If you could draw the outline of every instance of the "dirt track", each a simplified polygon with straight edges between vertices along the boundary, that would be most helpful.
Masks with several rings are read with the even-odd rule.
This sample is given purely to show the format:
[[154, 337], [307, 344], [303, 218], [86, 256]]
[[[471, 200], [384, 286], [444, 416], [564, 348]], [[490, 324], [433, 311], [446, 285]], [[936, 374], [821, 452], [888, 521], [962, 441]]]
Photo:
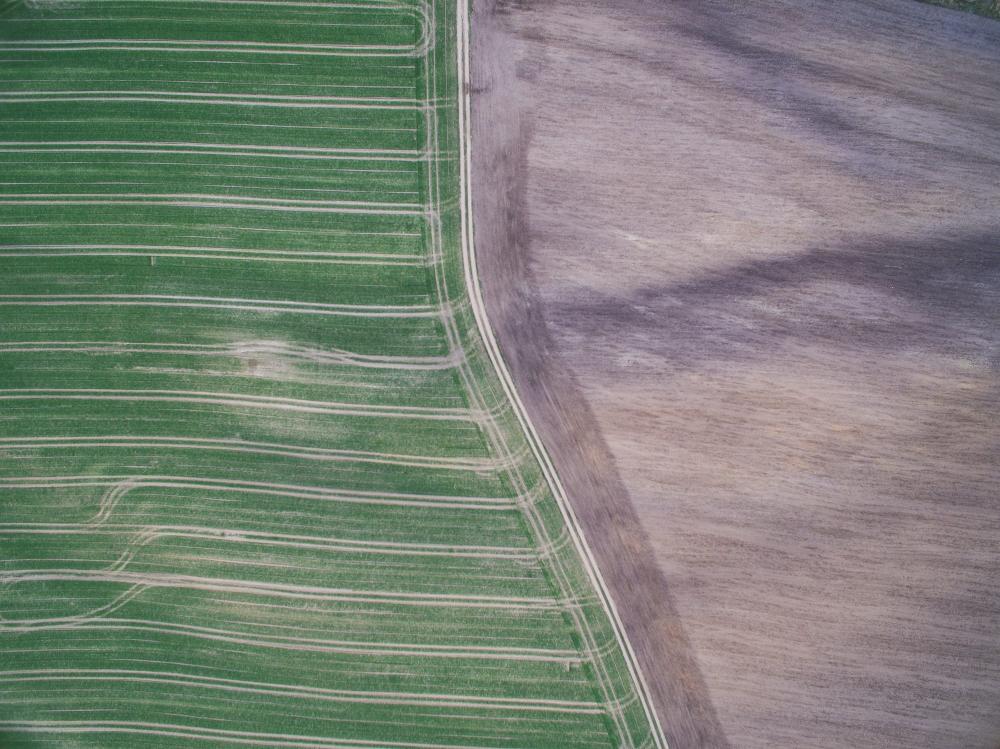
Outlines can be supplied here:
[[488, 306], [515, 379], [566, 485], [649, 678], [672, 747], [997, 747], [1000, 732], [1000, 290], [1000, 24], [903, 0], [761, 2], [596, 0], [476, 1], [473, 19], [473, 183], [478, 250]]

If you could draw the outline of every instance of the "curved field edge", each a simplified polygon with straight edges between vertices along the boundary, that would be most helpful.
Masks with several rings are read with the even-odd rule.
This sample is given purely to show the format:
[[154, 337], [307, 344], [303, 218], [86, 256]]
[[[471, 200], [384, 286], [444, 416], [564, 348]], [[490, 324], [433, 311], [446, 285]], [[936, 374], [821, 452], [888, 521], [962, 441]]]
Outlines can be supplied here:
[[[590, 598], [584, 587], [589, 584], [597, 594], [602, 611], [597, 616], [587, 607], [582, 609], [585, 629], [590, 627], [602, 639], [613, 635], [617, 648], [610, 648], [609, 657], [596, 664], [598, 680], [609, 680], [601, 689], [614, 693], [616, 686], [612, 680], [627, 681], [641, 709], [641, 715], [627, 714], [625, 723], [616, 725], [636, 745], [652, 745], [666, 749], [666, 741], [650, 697], [648, 687], [626, 635], [615, 605], [559, 478], [523, 403], [518, 395], [490, 324], [483, 299], [476, 261], [470, 176], [472, 147], [470, 129], [470, 23], [467, 0], [456, 0], [459, 13], [457, 55], [459, 70], [458, 80], [460, 91], [459, 126], [462, 250], [467, 288], [474, 320], [480, 336], [479, 346], [485, 345], [496, 377], [500, 382], [517, 424], [504, 424], [506, 428], [519, 430], [529, 446], [548, 487], [551, 501], [558, 507], [561, 519], [573, 540], [571, 554], [575, 552], [577, 560], [567, 559], [568, 567], [582, 566], [587, 578], [579, 589], [581, 601]], [[567, 592], [575, 592], [581, 581], [574, 576], [567, 578]], [[596, 652], [606, 649], [604, 642], [595, 642]], [[553, 564], [560, 565], [564, 562], [556, 556]]]
[[456, 0], [456, 21], [438, 25], [439, 41], [434, 52], [451, 58], [442, 66], [451, 73], [448, 87], [461, 93], [457, 119], [440, 117], [437, 126], [442, 152], [459, 152], [459, 160], [445, 162], [452, 178], [440, 181], [436, 205], [454, 205], [457, 209], [440, 211], [442, 234], [450, 240], [444, 252], [442, 288], [443, 303], [453, 302], [457, 293], [470, 303], [456, 305], [455, 331], [466, 354], [467, 373], [465, 383], [473, 409], [503, 406], [488, 435], [497, 454], [524, 454], [523, 446], [531, 452], [509, 476], [514, 486], [523, 491], [543, 480], [547, 490], [540, 501], [523, 507], [537, 545], [551, 549], [549, 578], [564, 597], [577, 601], [573, 623], [582, 650], [591, 656], [590, 670], [602, 701], [608, 705], [613, 734], [623, 746], [666, 746], [642, 676], [621, 629], [614, 606], [549, 459], [515, 391], [486, 316], [476, 266], [468, 174], [471, 148], [468, 126], [468, 36], [470, 29], [467, 0]]

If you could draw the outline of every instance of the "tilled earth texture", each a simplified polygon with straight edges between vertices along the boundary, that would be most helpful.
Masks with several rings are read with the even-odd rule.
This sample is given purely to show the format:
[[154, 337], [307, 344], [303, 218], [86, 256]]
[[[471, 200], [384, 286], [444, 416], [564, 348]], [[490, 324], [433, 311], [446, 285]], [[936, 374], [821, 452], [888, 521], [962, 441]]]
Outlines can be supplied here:
[[473, 21], [473, 167], [477, 241], [486, 300], [517, 381], [581, 519], [650, 683], [671, 747], [993, 749], [1000, 745], [1000, 198], [1000, 22], [906, 0], [674, 0], [476, 0]]

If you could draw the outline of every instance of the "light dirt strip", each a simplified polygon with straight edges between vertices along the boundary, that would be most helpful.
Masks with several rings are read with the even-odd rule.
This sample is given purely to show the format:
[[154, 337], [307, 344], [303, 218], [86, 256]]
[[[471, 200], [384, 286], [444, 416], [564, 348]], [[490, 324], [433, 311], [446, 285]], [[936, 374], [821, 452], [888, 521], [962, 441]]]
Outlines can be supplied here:
[[79, 536], [134, 536], [127, 544], [132, 547], [145, 545], [161, 538], [173, 537], [191, 539], [220, 540], [226, 542], [337, 552], [386, 555], [505, 559], [531, 562], [539, 556], [533, 548], [431, 544], [344, 539], [294, 534], [270, 533], [242, 529], [176, 525], [153, 525], [105, 524], [98, 528], [85, 524], [47, 524], [1, 523], [0, 536], [36, 535]]
[[482, 710], [500, 710], [581, 714], [599, 714], [603, 709], [595, 703], [568, 700], [532, 699], [423, 693], [341, 690], [250, 681], [155, 671], [114, 669], [35, 669], [0, 671], [0, 680], [4, 683], [48, 681], [68, 681], [150, 683], [301, 699], [383, 705], [407, 705]]
[[73, 52], [99, 50], [104, 51], [122, 51], [192, 53], [202, 53], [206, 52], [251, 55], [331, 57], [422, 57], [426, 51], [426, 46], [390, 45], [383, 47], [372, 46], [296, 45], [285, 48], [264, 47], [264, 43], [192, 40], [183, 42], [157, 39], [139, 40], [94, 39], [90, 40], [54, 40], [23, 42], [6, 41], [0, 44], [0, 51], [25, 52]]
[[241, 156], [327, 160], [423, 162], [427, 159], [426, 154], [412, 149], [364, 149], [207, 143], [154, 141], [93, 140], [75, 141], [0, 141], [0, 152], [17, 153], [23, 152], [46, 153], [92, 153], [195, 154]]
[[110, 90], [106, 89], [77, 89], [73, 90], [0, 90], [0, 99], [33, 99], [40, 96], [113, 96], [148, 96], [178, 98], [205, 98], [229, 100], [264, 101], [343, 104], [365, 105], [370, 103], [374, 104], [401, 105], [407, 108], [423, 109], [429, 103], [421, 99], [392, 97], [355, 97], [288, 94], [255, 94], [191, 91], [180, 91], [133, 89]]
[[667, 749], [666, 739], [651, 700], [648, 687], [626, 635], [614, 602], [603, 579], [561, 482], [517, 392], [492, 330], [482, 296], [475, 251], [472, 204], [469, 175], [471, 171], [470, 93], [469, 0], [456, 0], [458, 19], [458, 62], [460, 95], [459, 118], [461, 216], [461, 243], [466, 275], [466, 285], [475, 322], [486, 347], [490, 360], [530, 446], [552, 491], [588, 576], [609, 618], [649, 724], [653, 744], [660, 749]]
[[282, 198], [278, 199], [222, 194], [176, 193], [130, 193], [120, 194], [88, 193], [0, 193], [0, 205], [161, 205], [183, 207], [239, 208], [253, 210], [268, 210], [287, 212], [352, 213], [371, 215], [393, 215], [426, 216], [426, 209], [417, 203], [395, 203]]
[[70, 628], [98, 620], [105, 615], [115, 612], [140, 595], [148, 586], [141, 585], [134, 585], [107, 604], [76, 615], [60, 617], [50, 617], [38, 619], [25, 619], [5, 620], [0, 616], [0, 632], [21, 633], [46, 629], [59, 629]]
[[406, 506], [426, 508], [444, 507], [455, 509], [513, 510], [517, 503], [532, 501], [534, 496], [513, 498], [461, 497], [385, 492], [343, 491], [319, 487], [274, 483], [174, 476], [116, 477], [91, 476], [66, 476], [58, 477], [0, 478], [0, 488], [13, 489], [44, 489], [86, 487], [106, 487], [110, 489], [102, 496], [97, 514], [88, 522], [93, 526], [106, 522], [115, 507], [129, 491], [148, 488], [187, 489], [219, 491], [322, 501], [394, 506]]
[[73, 400], [94, 401], [155, 402], [173, 402], [255, 408], [304, 413], [402, 419], [476, 422], [484, 418], [484, 414], [468, 409], [409, 406], [380, 406], [265, 396], [243, 395], [203, 391], [128, 389], [48, 389], [34, 388], [12, 389], [0, 388], [0, 401], [40, 400], [45, 401]]
[[75, 618], [28, 620], [0, 621], [0, 632], [26, 632], [56, 629], [108, 631], [131, 631], [183, 636], [198, 639], [248, 646], [303, 652], [332, 653], [372, 656], [402, 656], [428, 658], [557, 663], [575, 665], [582, 663], [584, 659], [578, 651], [556, 649], [472, 646], [345, 641], [269, 634], [257, 636], [253, 633], [183, 624], [136, 619], [109, 618], [101, 615], [73, 617]]
[[118, 102], [158, 103], [275, 108], [300, 109], [408, 110], [413, 111], [422, 111], [426, 105], [410, 103], [393, 103], [389, 100], [363, 99], [352, 99], [333, 97], [257, 97], [237, 95], [190, 93], [179, 93], [157, 92], [157, 96], [150, 92], [111, 92], [107, 95], [91, 92], [80, 91], [60, 93], [54, 92], [31, 96], [18, 94], [14, 92], [0, 92], [0, 104], [28, 103], [91, 102], [113, 103]]
[[[594, 708], [598, 710], [602, 709], [599, 707], [601, 706], [594, 705]], [[272, 742], [268, 742], [268, 745], [277, 745]], [[378, 745], [382, 745], [384, 744], [380, 744]]]
[[23, 41], [7, 40], [0, 42], [0, 50], [7, 48], [28, 51], [75, 51], [81, 49], [147, 49], [176, 52], [194, 51], [245, 52], [256, 54], [275, 54], [329, 56], [390, 57], [425, 57], [433, 47], [436, 41], [429, 5], [425, 2], [414, 4], [383, 3], [377, 4], [293, 2], [286, 3], [257, 0], [198, 0], [219, 4], [314, 8], [331, 10], [346, 9], [378, 11], [392, 11], [415, 16], [420, 24], [420, 32], [416, 43], [404, 45], [357, 45], [268, 43], [252, 41], [132, 39], [95, 39]]
[[408, 216], [425, 216], [423, 211], [410, 210], [366, 209], [336, 206], [262, 204], [221, 200], [185, 199], [143, 200], [36, 199], [24, 200], [0, 200], [0, 205], [48, 205], [95, 206], [114, 205], [165, 206], [187, 208], [223, 209], [234, 209], [304, 213], [350, 214]]
[[[325, 57], [425, 57], [433, 46], [436, 37], [431, 31], [426, 9], [418, 6], [382, 6], [375, 8], [368, 6], [372, 10], [392, 10], [416, 15], [421, 21], [420, 35], [415, 43], [396, 45], [336, 44], [266, 42], [243, 40], [224, 40], [202, 39], [185, 40], [152, 38], [148, 39], [97, 38], [29, 40], [0, 40], [0, 51], [30, 51], [43, 52], [100, 50], [187, 52], [206, 52]], [[339, 6], [327, 5], [331, 10]]]
[[164, 245], [104, 244], [9, 244], [0, 246], [0, 257], [165, 257], [283, 263], [370, 265], [389, 267], [423, 267], [432, 261], [432, 257], [410, 254], [304, 251]]
[[453, 368], [464, 358], [464, 352], [459, 351], [445, 356], [435, 357], [402, 357], [363, 355], [339, 349], [318, 349], [277, 342], [259, 341], [216, 346], [180, 343], [156, 343], [80, 341], [67, 342], [46, 341], [42, 342], [14, 342], [0, 343], [0, 352], [65, 352], [99, 354], [121, 354], [125, 353], [203, 356], [230, 356], [240, 358], [250, 356], [271, 354], [291, 358], [326, 364], [340, 364], [354, 367], [395, 370], [439, 371]]
[[390, 741], [340, 740], [291, 734], [261, 733], [186, 726], [182, 725], [133, 721], [18, 721], [0, 720], [0, 728], [27, 733], [82, 734], [131, 734], [200, 740], [248, 746], [270, 747], [280, 749], [496, 749], [480, 745], [460, 744], [436, 744]]
[[440, 307], [435, 305], [396, 306], [390, 305], [348, 305], [311, 303], [283, 300], [267, 300], [173, 295], [93, 294], [68, 295], [56, 294], [37, 295], [21, 294], [1, 294], [0, 306], [132, 306], [225, 309], [255, 312], [376, 318], [381, 317], [404, 318], [436, 318], [441, 316]]
[[215, 578], [167, 573], [131, 572], [126, 570], [28, 569], [13, 569], [0, 572], [0, 584], [4, 585], [25, 583], [77, 581], [126, 584], [151, 588], [177, 588], [291, 599], [313, 600], [453, 608], [476, 608], [518, 611], [561, 611], [578, 603], [544, 598], [388, 591], [370, 591], [222, 578]]
[[[23, 228], [58, 227], [62, 229], [95, 228], [120, 228], [124, 227], [146, 229], [177, 228], [174, 223], [163, 223], [108, 221], [26, 221], [0, 222], [0, 228]], [[351, 237], [355, 241], [362, 237], [402, 237], [413, 239], [421, 237], [420, 231], [371, 231], [339, 230], [334, 228], [324, 229], [310, 229], [310, 234], [319, 237]], [[235, 224], [213, 222], [202, 226], [205, 230], [243, 231], [253, 234], [266, 234], [297, 235], [301, 230], [289, 228], [267, 228], [260, 226], [246, 226]]]
[[205, 52], [306, 56], [359, 56], [416, 56], [420, 53], [408, 45], [327, 45], [313, 44], [282, 45], [259, 42], [205, 40], [124, 39], [80, 39], [16, 41], [6, 40], [0, 44], [0, 51], [34, 51], [38, 52], [61, 51], [113, 50], [128, 51]]
[[[407, 208], [424, 210], [423, 206], [417, 203], [403, 203], [310, 199], [272, 198], [224, 194], [220, 195], [196, 193], [125, 193], [117, 197], [130, 198], [213, 200], [220, 199], [236, 202], [259, 203], [303, 204], [310, 205], [385, 208]], [[80, 198], [84, 199], [108, 197], [107, 193], [0, 193], [0, 198], [23, 198], [27, 199], [42, 198]]]
[[251, 156], [255, 158], [276, 158], [317, 161], [327, 160], [332, 161], [401, 162], [418, 162], [426, 159], [420, 157], [368, 156], [362, 158], [348, 155], [316, 154], [296, 151], [288, 153], [280, 152], [252, 152], [232, 151], [220, 149], [213, 150], [139, 148], [109, 147], [68, 147], [48, 148], [30, 147], [24, 148], [0, 147], [0, 153], [115, 153], [119, 154], [210, 155], [241, 157]]
[[209, 439], [176, 437], [119, 435], [86, 436], [0, 438], [0, 449], [57, 449], [77, 447], [90, 448], [123, 447], [146, 447], [164, 449], [183, 449], [270, 455], [320, 461], [367, 463], [483, 473], [491, 473], [502, 469], [510, 463], [520, 459], [523, 455], [506, 458], [454, 458], [346, 450], [340, 450], [272, 443], [255, 442], [237, 439]]

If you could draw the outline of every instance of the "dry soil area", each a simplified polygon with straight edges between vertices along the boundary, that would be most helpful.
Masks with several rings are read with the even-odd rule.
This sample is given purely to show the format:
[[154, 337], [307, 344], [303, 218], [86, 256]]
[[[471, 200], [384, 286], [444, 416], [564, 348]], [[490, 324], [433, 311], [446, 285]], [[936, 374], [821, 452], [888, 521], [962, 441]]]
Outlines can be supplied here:
[[473, 181], [477, 242], [488, 306], [519, 387], [565, 482], [638, 652], [673, 749], [697, 746], [995, 749], [1000, 743], [1000, 82], [1000, 23], [904, 0], [649, 0], [474, 0]]

